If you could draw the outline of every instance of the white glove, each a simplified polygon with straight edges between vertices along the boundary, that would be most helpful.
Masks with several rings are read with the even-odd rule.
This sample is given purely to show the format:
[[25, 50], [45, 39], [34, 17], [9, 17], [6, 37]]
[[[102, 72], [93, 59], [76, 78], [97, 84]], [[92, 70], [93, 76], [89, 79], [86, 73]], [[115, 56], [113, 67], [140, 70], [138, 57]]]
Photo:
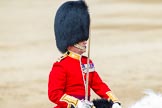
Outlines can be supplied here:
[[112, 106], [112, 108], [122, 108], [121, 105], [117, 104], [119, 103], [114, 103]]
[[78, 102], [76, 108], [92, 108], [93, 107], [93, 103], [86, 100], [78, 100]]

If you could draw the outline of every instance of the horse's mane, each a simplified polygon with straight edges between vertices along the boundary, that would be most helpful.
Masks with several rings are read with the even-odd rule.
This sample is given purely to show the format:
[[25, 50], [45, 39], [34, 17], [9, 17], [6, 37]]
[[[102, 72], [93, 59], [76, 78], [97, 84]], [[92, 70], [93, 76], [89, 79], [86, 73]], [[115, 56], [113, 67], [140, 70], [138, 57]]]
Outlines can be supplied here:
[[157, 94], [150, 90], [148, 91], [149, 90], [145, 91], [146, 96], [145, 96], [140, 100], [135, 103], [136, 104], [130, 105], [132, 106], [128, 108], [161, 108], [162, 106], [162, 94]]
[[113, 102], [111, 101], [106, 100], [108, 99], [95, 99], [92, 101], [95, 107], [98, 108], [112, 108], [112, 106]]
[[[94, 99], [93, 101], [92, 99], [93, 105], [94, 103], [95, 108], [112, 108], [113, 102], [111, 101], [106, 100], [108, 99]], [[71, 108], [74, 108], [72, 105]]]

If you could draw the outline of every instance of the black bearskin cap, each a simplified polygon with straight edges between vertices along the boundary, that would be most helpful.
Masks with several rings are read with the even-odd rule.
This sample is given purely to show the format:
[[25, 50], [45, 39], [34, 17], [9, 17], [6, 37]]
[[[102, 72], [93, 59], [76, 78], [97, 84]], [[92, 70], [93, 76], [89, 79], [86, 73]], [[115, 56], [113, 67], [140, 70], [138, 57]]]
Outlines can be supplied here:
[[55, 36], [57, 48], [58, 48], [60, 52], [65, 53], [67, 51], [67, 47], [72, 45], [76, 44], [81, 41], [88, 40], [89, 36], [90, 17], [89, 15], [88, 8], [88, 7], [84, 1], [78, 0], [80, 1], [70, 1], [66, 2], [60, 6], [56, 13], [54, 25]]

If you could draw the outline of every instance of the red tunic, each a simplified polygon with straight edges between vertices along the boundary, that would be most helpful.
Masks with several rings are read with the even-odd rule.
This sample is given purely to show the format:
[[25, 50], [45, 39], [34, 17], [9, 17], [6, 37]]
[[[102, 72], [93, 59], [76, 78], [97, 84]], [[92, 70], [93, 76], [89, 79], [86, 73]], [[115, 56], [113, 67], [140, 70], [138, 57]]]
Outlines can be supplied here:
[[[75, 53], [70, 52], [70, 54], [69, 55], [65, 55], [60, 61], [55, 62], [53, 66], [49, 76], [48, 89], [48, 93], [49, 99], [57, 105], [55, 108], [67, 108], [67, 103], [60, 100], [63, 95], [66, 94], [75, 97], [79, 99], [84, 99], [85, 95], [85, 83], [87, 64], [87, 57], [75, 54]], [[94, 69], [94, 65], [92, 61], [90, 59], [89, 74], [89, 98], [90, 96], [90, 88], [97, 94], [102, 98], [108, 99], [109, 97], [107, 94], [107, 92], [111, 91], [109, 87], [102, 81], [98, 74]]]

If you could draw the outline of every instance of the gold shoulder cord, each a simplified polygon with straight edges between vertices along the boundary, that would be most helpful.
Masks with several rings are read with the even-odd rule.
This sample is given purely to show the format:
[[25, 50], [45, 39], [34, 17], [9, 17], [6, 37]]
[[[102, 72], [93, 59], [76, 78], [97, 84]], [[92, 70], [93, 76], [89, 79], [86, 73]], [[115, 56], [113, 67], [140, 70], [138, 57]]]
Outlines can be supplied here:
[[59, 62], [65, 58], [66, 58], [68, 54], [66, 53], [68, 52], [64, 53], [61, 57], [57, 59], [57, 62]]

